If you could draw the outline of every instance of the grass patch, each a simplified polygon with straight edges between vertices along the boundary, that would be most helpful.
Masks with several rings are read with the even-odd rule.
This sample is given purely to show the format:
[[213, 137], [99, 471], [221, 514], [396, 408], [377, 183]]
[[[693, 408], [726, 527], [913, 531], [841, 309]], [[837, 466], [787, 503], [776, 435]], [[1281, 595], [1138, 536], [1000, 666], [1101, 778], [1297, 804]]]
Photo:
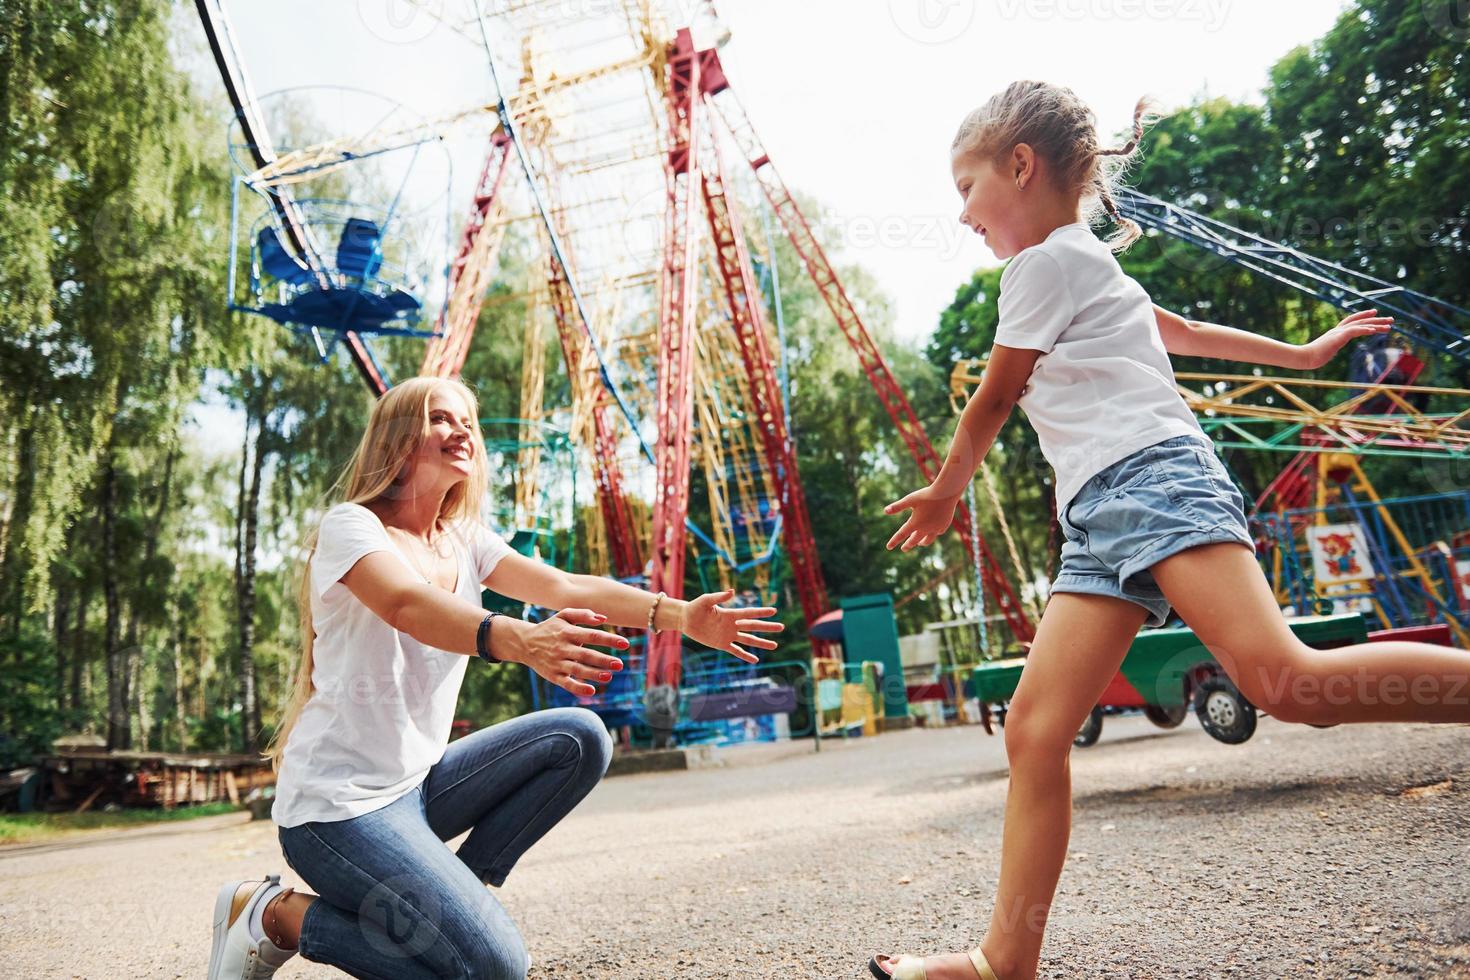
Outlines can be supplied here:
[[246, 808], [227, 802], [176, 807], [170, 811], [160, 808], [138, 808], [80, 813], [0, 813], [0, 845], [38, 842], [94, 830], [123, 828], [141, 825], [190, 819], [238, 811]]

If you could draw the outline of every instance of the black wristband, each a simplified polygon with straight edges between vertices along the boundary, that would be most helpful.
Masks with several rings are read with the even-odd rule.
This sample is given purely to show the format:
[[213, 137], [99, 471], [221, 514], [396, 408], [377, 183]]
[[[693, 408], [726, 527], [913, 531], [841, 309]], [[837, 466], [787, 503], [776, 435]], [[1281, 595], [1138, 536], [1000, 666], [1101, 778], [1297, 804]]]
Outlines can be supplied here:
[[503, 661], [490, 652], [488, 640], [490, 632], [491, 622], [499, 613], [491, 611], [487, 614], [478, 627], [476, 641], [476, 648], [478, 656], [490, 663], [503, 663]]

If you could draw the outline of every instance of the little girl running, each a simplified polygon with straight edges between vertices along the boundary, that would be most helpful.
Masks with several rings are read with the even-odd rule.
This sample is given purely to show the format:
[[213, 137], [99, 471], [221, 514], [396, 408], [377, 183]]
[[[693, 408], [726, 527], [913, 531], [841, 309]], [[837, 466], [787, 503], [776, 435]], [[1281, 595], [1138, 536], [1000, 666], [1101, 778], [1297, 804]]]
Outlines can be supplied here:
[[[1073, 736], [1117, 671], [1139, 627], [1162, 625], [1172, 605], [1249, 700], [1281, 721], [1327, 726], [1345, 722], [1470, 722], [1470, 656], [1465, 651], [1412, 642], [1373, 642], [1324, 652], [1307, 647], [1290, 630], [1256, 561], [1240, 494], [1177, 390], [1168, 355], [1206, 356], [1299, 370], [1319, 368], [1354, 338], [1387, 331], [1392, 320], [1365, 309], [1301, 347], [1216, 324], [1193, 322], [1158, 307], [1112, 256], [1142, 235], [1138, 224], [1119, 216], [1110, 188], [1142, 136], [1143, 101], [1134, 112], [1132, 139], [1121, 149], [1099, 149], [1093, 113], [1070, 90], [1038, 81], [1016, 82], [966, 118], [951, 147], [952, 174], [964, 203], [960, 221], [982, 236], [999, 259], [1013, 258], [1001, 277], [997, 334], [982, 382], [965, 407], [942, 470], [932, 484], [887, 506], [885, 513], [911, 512], [887, 545], [908, 550], [930, 544], [950, 527], [960, 498], [1014, 405], [1023, 407], [1055, 472], [1057, 514], [1064, 534], [1061, 565], [1009, 710], [1004, 735], [1010, 770], [998, 888], [988, 931], [968, 954], [873, 958], [868, 966], [879, 980], [1019, 980], [1036, 977], [1046, 922], [1068, 847], [1071, 811], [1069, 756]], [[1104, 244], [1088, 228], [1099, 204], [1122, 230]]]

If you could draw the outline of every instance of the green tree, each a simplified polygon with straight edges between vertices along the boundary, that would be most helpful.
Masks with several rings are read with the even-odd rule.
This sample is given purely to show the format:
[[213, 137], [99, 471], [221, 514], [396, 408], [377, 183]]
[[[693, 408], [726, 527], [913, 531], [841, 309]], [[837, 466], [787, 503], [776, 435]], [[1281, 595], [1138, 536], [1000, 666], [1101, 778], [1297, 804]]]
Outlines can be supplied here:
[[[126, 548], [134, 528], [157, 529], [159, 506], [166, 507], [182, 409], [196, 394], [203, 365], [229, 360], [239, 345], [230, 323], [218, 310], [222, 271], [218, 255], [227, 209], [218, 132], [167, 48], [176, 8], [160, 0], [64, 7], [27, 3], [5, 3], [0, 105], [5, 113], [0, 172], [4, 177], [0, 294], [18, 314], [0, 326], [0, 384], [5, 410], [0, 432], [6, 466], [0, 480], [7, 501], [0, 572], [8, 634], [18, 637], [23, 619], [36, 613], [52, 618], [56, 587], [76, 587], [74, 576], [52, 572], [69, 541], [97, 558], [72, 564], [93, 569], [104, 612], [101, 642], [108, 680], [107, 714], [110, 745], [129, 746], [141, 646], [159, 615], [160, 549], [155, 543]], [[96, 518], [92, 536], [72, 536], [72, 527], [89, 507]], [[63, 626], [76, 603], [69, 590], [63, 602]]]

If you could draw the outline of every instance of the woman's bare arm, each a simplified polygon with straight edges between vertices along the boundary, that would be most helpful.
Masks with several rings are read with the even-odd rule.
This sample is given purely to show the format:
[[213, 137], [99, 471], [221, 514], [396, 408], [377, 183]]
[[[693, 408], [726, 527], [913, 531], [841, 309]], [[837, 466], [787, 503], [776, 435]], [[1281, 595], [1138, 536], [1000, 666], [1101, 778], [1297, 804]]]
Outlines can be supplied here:
[[342, 583], [376, 615], [396, 630], [406, 633], [420, 642], [448, 652], [476, 654], [476, 633], [487, 612], [479, 606], [445, 590], [420, 581], [390, 552], [372, 552], [358, 560], [341, 579]]
[[[655, 596], [647, 591], [608, 578], [571, 573], [517, 553], [504, 556], [483, 584], [498, 593], [514, 599], [548, 608], [575, 606], [594, 609], [606, 616], [609, 626], [645, 629]], [[680, 627], [686, 601], [667, 597], [659, 603], [655, 627], [660, 630]]]
[[[370, 610], [394, 628], [425, 644], [452, 653], [475, 655], [478, 630], [487, 613], [483, 608], [443, 589], [417, 580], [402, 562], [386, 552], [373, 552], [358, 560], [340, 581]], [[589, 609], [564, 608], [557, 616], [536, 625], [510, 616], [497, 617], [491, 627], [489, 649], [499, 660], [521, 663], [574, 694], [591, 695], [597, 691], [588, 681], [604, 681], [623, 665], [618, 658], [590, 649], [588, 644], [626, 651], [630, 644], [624, 637], [594, 628], [605, 620]]]
[[[569, 573], [517, 553], [504, 556], [483, 584], [504, 596], [550, 608], [573, 606], [595, 610], [610, 625], [638, 629], [646, 628], [655, 596], [642, 589], [602, 577]], [[774, 650], [777, 643], [754, 634], [781, 632], [785, 625], [769, 619], [777, 611], [771, 607], [722, 608], [717, 604], [730, 598], [732, 593], [712, 593], [688, 601], [665, 596], [657, 605], [655, 629], [674, 629], [712, 648], [726, 651], [752, 664], [760, 659], [746, 648]]]

